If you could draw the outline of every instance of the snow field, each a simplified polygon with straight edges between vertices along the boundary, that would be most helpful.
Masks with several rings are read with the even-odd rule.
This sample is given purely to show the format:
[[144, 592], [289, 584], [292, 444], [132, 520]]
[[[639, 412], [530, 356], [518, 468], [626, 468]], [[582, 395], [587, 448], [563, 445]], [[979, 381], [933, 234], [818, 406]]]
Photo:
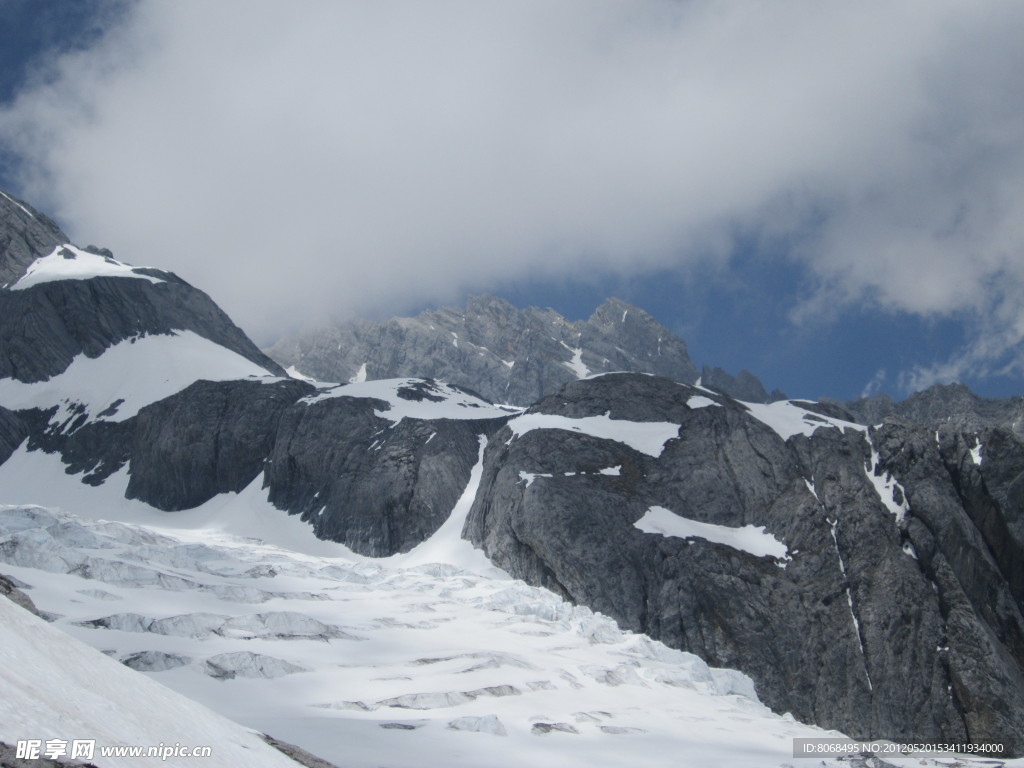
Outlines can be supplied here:
[[92, 421], [122, 421], [136, 415], [141, 408], [181, 391], [199, 379], [218, 381], [259, 377], [271, 378], [268, 371], [241, 356], [190, 331], [177, 331], [171, 334], [134, 337], [115, 344], [98, 357], [77, 356], [63, 372], [43, 382], [25, 383], [9, 378], [0, 379], [0, 405], [11, 410], [60, 406], [50, 423], [63, 424], [83, 409]]
[[165, 282], [153, 276], [137, 272], [134, 267], [111, 258], [80, 249], [70, 243], [58, 246], [48, 255], [35, 260], [28, 268], [23, 276], [8, 289], [13, 290], [23, 290], [42, 283], [61, 280], [76, 279], [89, 279], [95, 277], [114, 277], [140, 279], [155, 283]]

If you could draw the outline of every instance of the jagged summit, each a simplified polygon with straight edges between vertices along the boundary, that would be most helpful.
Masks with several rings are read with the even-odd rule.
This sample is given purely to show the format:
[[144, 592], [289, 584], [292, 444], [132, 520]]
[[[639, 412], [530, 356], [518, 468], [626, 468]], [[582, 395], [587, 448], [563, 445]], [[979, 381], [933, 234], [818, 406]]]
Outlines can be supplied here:
[[435, 378], [471, 388], [492, 401], [527, 405], [572, 381], [598, 373], [625, 370], [656, 374], [691, 384], [698, 376], [684, 343], [644, 311], [616, 298], [607, 299], [586, 321], [570, 321], [551, 308], [519, 308], [493, 295], [470, 296], [465, 307], [444, 307], [426, 311], [412, 318], [395, 318], [381, 322], [354, 320], [339, 322], [332, 327], [282, 341], [267, 351], [273, 359], [326, 382], [417, 376]]

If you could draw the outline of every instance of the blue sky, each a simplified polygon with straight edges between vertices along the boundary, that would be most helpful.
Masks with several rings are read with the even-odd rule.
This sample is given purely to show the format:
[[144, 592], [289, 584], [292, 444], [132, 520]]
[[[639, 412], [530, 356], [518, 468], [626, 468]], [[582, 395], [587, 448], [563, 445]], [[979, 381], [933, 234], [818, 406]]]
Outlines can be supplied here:
[[56, 217], [75, 240], [110, 246], [122, 260], [172, 269], [210, 293], [258, 341], [339, 315], [390, 316], [488, 291], [580, 319], [610, 294], [634, 302], [685, 339], [696, 363], [751, 371], [792, 396], [851, 398], [880, 390], [898, 398], [935, 382], [957, 380], [990, 397], [1024, 394], [1024, 82], [1024, 4], [928, 2], [825, 4], [806, 0], [767, 4], [666, 0], [424, 4], [248, 0], [150, 2], [0, 0], [0, 185]]

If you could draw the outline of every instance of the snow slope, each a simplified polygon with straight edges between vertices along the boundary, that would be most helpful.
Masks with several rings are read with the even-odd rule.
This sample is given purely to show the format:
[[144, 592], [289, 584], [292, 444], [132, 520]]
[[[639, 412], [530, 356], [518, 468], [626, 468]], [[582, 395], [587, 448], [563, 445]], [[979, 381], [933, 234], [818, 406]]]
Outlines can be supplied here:
[[121, 421], [135, 415], [144, 406], [174, 394], [200, 379], [219, 381], [257, 376], [271, 378], [269, 372], [243, 357], [190, 331], [177, 331], [171, 334], [139, 336], [119, 342], [95, 358], [79, 354], [65, 371], [43, 382], [27, 383], [8, 378], [0, 380], [0, 405], [12, 410], [61, 406], [50, 422], [60, 424], [71, 418], [82, 405], [92, 421]]
[[53, 252], [46, 256], [35, 260], [28, 268], [23, 276], [8, 289], [13, 290], [23, 290], [38, 284], [59, 280], [76, 279], [88, 279], [96, 277], [112, 277], [142, 279], [154, 283], [165, 282], [154, 276], [138, 272], [131, 266], [118, 261], [110, 257], [88, 252], [68, 243], [56, 247]]
[[862, 425], [823, 415], [801, 407], [799, 401], [783, 400], [765, 404], [743, 402], [742, 405], [746, 407], [753, 417], [761, 421], [774, 430], [784, 441], [796, 434], [811, 435], [819, 427], [833, 427], [842, 431], [849, 428], [864, 432], [867, 428]]
[[212, 764], [245, 768], [296, 768], [296, 763], [263, 742], [259, 735], [117, 662], [8, 601], [0, 598], [0, 733], [0, 740], [12, 745], [23, 739], [50, 740], [95, 739], [97, 749], [92, 760], [101, 766], [113, 765], [134, 768], [150, 768], [155, 764], [170, 766], [197, 765], [196, 758], [170, 758], [158, 761], [152, 757], [100, 758], [100, 746], [210, 746]]

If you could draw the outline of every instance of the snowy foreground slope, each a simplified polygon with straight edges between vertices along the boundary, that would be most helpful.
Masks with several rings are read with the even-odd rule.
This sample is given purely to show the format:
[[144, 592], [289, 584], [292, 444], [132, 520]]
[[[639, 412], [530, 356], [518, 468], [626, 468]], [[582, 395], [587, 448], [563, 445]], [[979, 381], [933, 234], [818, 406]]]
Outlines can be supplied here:
[[[165, 711], [162, 688], [120, 679], [134, 673], [91, 654], [80, 664], [72, 641], [60, 638], [58, 628], [240, 724], [293, 743], [341, 766], [793, 766], [792, 738], [836, 735], [772, 713], [758, 702], [749, 679], [734, 671], [710, 669], [698, 658], [620, 629], [610, 620], [507, 577], [457, 536], [480, 476], [479, 466], [447, 525], [414, 552], [385, 559], [362, 558], [306, 534], [317, 556], [275, 546], [277, 538], [301, 542], [301, 524], [267, 507], [256, 484], [216, 509], [168, 516], [119, 497], [111, 482], [93, 490], [55, 472], [57, 458], [35, 453], [3, 466], [2, 485], [11, 496], [46, 493], [29, 479], [47, 477], [50, 502], [62, 499], [67, 512], [33, 506], [0, 507], [0, 571], [14, 576], [55, 624], [21, 628], [29, 617], [3, 622], [5, 667], [23, 670], [20, 684], [5, 683], [0, 735], [4, 740], [58, 736], [66, 731], [22, 703], [41, 691], [54, 691], [82, 732], [102, 743], [232, 743], [242, 737], [198, 713], [175, 708], [174, 724], [143, 716], [150, 730], [123, 729], [119, 704], [132, 714]], [[215, 527], [231, 527], [231, 504], [266, 522], [259, 533], [271, 541], [240, 537]], [[94, 674], [103, 678], [104, 691], [119, 691], [102, 725], [91, 720]], [[154, 515], [180, 529], [88, 518], [142, 519]], [[225, 755], [214, 755], [217, 765], [273, 765]], [[53, 666], [51, 651], [74, 662]]]
[[[0, 598], [0, 736], [0, 741], [12, 745], [23, 739], [50, 740], [95, 739], [98, 746], [210, 746], [217, 765], [277, 768], [295, 768], [296, 763], [262, 741], [259, 735], [138, 674], [71, 637], [9, 601]], [[96, 750], [93, 758], [98, 765], [145, 766], [154, 764], [154, 757], [121, 757], [104, 761]], [[167, 765], [188, 763], [187, 759], [162, 761]]]

